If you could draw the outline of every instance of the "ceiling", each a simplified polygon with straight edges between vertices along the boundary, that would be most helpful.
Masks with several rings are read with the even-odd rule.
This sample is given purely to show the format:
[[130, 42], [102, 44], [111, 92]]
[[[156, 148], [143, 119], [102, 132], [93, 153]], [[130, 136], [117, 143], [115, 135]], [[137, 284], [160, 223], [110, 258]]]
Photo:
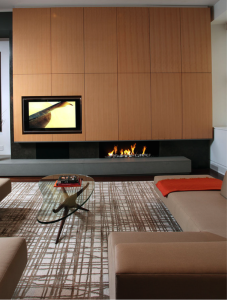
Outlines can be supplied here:
[[214, 19], [212, 23], [214, 25], [219, 24], [223, 24], [227, 23], [227, 0], [0, 0], [0, 12], [8, 11], [12, 11], [13, 8], [17, 8], [46, 7], [73, 7], [80, 6], [84, 7], [89, 6], [110, 7], [114, 7], [141, 6], [139, 7], [148, 6], [210, 6], [214, 6]]
[[212, 6], [219, 1], [217, 0], [37, 0], [0, 0], [0, 11], [4, 11], [11, 10], [14, 8], [33, 7], [56, 7], [79, 6], [113, 6], [111, 7], [118, 6], [155, 6]]

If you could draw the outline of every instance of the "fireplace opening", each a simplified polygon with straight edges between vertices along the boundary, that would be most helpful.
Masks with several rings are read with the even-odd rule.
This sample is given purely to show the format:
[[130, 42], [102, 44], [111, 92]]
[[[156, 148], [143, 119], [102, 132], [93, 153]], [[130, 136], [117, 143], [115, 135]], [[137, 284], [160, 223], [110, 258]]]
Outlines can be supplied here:
[[158, 157], [159, 155], [159, 142], [157, 141], [119, 141], [117, 142], [100, 142], [99, 145], [99, 157], [102, 158], [128, 158], [135, 157], [133, 158], [148, 157]]

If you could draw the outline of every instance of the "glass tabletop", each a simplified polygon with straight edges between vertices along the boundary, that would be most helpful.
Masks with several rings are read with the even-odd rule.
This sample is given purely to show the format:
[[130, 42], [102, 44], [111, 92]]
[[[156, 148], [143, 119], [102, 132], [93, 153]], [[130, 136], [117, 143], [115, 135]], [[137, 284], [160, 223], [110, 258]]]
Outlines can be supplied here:
[[[38, 222], [43, 223], [53, 223], [61, 220], [67, 217], [79, 209], [83, 210], [83, 206], [90, 197], [94, 189], [95, 184], [94, 179], [88, 176], [83, 175], [71, 174], [57, 174], [44, 177], [39, 182], [39, 188], [41, 192], [43, 197], [43, 201], [42, 206], [39, 211], [37, 217]], [[70, 187], [54, 187], [55, 182], [58, 180], [59, 176], [66, 176], [69, 175], [75, 175], [82, 180], [81, 182], [81, 186], [77, 187], [76, 186]]]

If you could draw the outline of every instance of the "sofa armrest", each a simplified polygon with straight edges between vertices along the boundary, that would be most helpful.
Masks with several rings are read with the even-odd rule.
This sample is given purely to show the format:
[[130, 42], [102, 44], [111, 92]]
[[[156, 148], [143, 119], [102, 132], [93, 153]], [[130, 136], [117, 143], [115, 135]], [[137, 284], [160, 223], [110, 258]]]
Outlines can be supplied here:
[[9, 299], [11, 298], [23, 272], [27, 262], [27, 248], [25, 239], [21, 237], [1, 237], [0, 240], [0, 299]]
[[4, 199], [11, 191], [11, 180], [8, 178], [0, 178], [0, 192], [1, 190], [0, 197], [0, 201]]
[[168, 298], [183, 299], [196, 299], [205, 298], [209, 299], [226, 298], [226, 270], [226, 259], [227, 242], [175, 242], [173, 243], [156, 243], [130, 244], [124, 243], [116, 245], [115, 250], [115, 273], [116, 295], [116, 299], [164, 299]]
[[216, 274], [226, 274], [227, 270], [226, 262], [227, 256], [226, 258], [227, 242], [190, 242], [158, 243], [124, 243], [116, 245], [115, 252], [115, 269], [116, 273], [139, 274], [146, 274], [150, 273], [155, 274]]

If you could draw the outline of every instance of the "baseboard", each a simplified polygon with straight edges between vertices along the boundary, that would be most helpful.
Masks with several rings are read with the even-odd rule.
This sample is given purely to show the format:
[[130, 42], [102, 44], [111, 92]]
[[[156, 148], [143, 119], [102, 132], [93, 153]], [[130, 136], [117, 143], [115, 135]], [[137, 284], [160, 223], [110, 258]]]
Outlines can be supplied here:
[[215, 162], [211, 161], [210, 162], [210, 169], [211, 169], [223, 175], [225, 175], [226, 171], [227, 171], [227, 167], [219, 164]]

